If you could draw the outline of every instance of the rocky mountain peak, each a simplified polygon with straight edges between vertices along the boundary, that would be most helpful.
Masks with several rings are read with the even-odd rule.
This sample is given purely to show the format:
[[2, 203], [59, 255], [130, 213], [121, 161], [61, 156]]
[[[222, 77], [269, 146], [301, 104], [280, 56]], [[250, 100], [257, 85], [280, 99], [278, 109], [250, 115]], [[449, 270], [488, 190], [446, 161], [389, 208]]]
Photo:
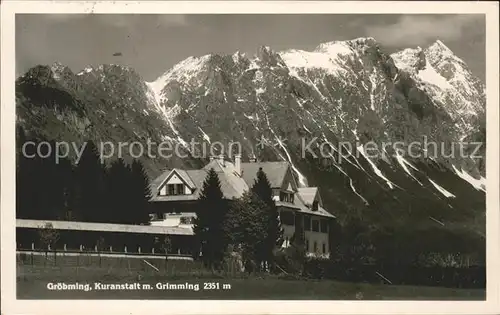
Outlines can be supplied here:
[[429, 53], [431, 55], [436, 55], [449, 56], [454, 56], [454, 54], [451, 49], [449, 49], [441, 40], [437, 40], [426, 49]]
[[54, 79], [59, 80], [62, 78], [63, 78], [74, 75], [70, 68], [58, 62], [56, 62], [52, 64], [50, 68], [53, 75]]
[[414, 73], [424, 69], [426, 65], [426, 56], [424, 50], [420, 47], [415, 48], [408, 48], [396, 53], [392, 54], [391, 57], [398, 68], [405, 71], [410, 73]]
[[269, 46], [261, 46], [258, 50], [256, 57], [260, 62], [261, 64], [266, 65], [273, 67], [280, 66], [285, 66], [285, 64], [282, 59], [280, 55], [276, 52], [272, 50]]

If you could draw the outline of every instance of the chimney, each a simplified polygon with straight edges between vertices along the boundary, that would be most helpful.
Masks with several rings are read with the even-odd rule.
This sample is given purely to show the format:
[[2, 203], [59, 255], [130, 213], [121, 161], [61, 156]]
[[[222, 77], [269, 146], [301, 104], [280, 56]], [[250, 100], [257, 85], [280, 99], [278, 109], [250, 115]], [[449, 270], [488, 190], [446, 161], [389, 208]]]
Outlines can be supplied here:
[[310, 210], [314, 211], [318, 211], [318, 204], [319, 204], [317, 200], [314, 200], [312, 204], [312, 209]]
[[225, 166], [225, 158], [224, 154], [219, 154], [221, 155], [217, 156], [217, 159], [219, 163], [223, 166]]
[[238, 175], [240, 176], [242, 175], [241, 162], [241, 154], [236, 154], [235, 157], [235, 161], [234, 159], [235, 164], [235, 168]]

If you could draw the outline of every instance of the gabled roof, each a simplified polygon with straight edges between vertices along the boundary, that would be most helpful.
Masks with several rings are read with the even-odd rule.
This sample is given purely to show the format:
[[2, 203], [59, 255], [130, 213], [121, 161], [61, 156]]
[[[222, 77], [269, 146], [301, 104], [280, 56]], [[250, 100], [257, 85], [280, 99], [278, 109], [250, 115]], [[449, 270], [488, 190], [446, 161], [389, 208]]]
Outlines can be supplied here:
[[284, 179], [289, 168], [289, 163], [283, 161], [281, 162], [265, 162], [245, 163], [241, 163], [242, 172], [242, 176], [247, 184], [248, 185], [253, 187], [259, 168], [262, 168], [266, 175], [269, 181], [272, 188], [281, 188]]
[[[320, 206], [318, 206], [318, 210], [314, 211], [310, 207], [306, 205], [306, 202], [302, 197], [300, 193], [296, 194], [294, 199], [294, 203], [292, 204], [285, 202], [277, 201], [276, 204], [278, 206], [286, 207], [295, 209], [303, 213], [320, 216], [332, 218], [337, 218], [332, 214], [330, 213]], [[317, 187], [309, 187], [311, 190], [316, 189], [317, 192]]]
[[213, 160], [202, 169], [196, 170], [184, 170], [185, 176], [189, 178], [195, 188], [193, 194], [189, 195], [162, 196], [158, 195], [158, 191], [161, 187], [161, 185], [168, 177], [171, 171], [167, 170], [152, 182], [151, 187], [152, 196], [151, 201], [170, 201], [191, 200], [195, 200], [199, 198], [199, 195], [209, 171], [212, 167], [217, 172], [221, 186], [221, 190], [225, 198], [229, 199], [241, 197], [246, 190], [248, 190], [248, 186], [243, 179], [236, 172], [234, 164], [226, 161], [222, 166], [218, 160]]
[[174, 169], [170, 171], [157, 187], [157, 189], [161, 189], [164, 184], [175, 174], [177, 174], [186, 185], [191, 189], [192, 189], [196, 188], [195, 184], [194, 184], [187, 171], [182, 169], [174, 168]]
[[305, 205], [309, 206], [312, 205], [313, 202], [318, 192], [318, 188], [316, 187], [301, 187], [303, 188], [298, 188], [298, 192], [305, 204]]
[[150, 201], [180, 201], [197, 200], [199, 196], [200, 190], [206, 177], [208, 173], [206, 170], [200, 169], [202, 170], [183, 170], [190, 180], [194, 187], [193, 194], [187, 195], [162, 196], [158, 195], [159, 189], [161, 188], [161, 184], [166, 180], [171, 172], [170, 170], [167, 170], [156, 179], [150, 184], [152, 196]]

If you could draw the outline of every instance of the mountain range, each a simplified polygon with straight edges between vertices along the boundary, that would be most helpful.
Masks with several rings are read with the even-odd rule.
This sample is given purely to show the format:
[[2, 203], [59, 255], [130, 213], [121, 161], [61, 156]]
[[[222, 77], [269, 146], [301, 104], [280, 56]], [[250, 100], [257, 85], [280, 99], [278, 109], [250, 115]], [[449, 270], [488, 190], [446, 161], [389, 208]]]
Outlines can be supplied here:
[[[153, 82], [147, 82], [131, 67], [111, 64], [87, 67], [78, 73], [61, 64], [35, 66], [16, 80], [17, 123], [28, 133], [46, 139], [81, 143], [88, 140], [118, 142], [166, 142], [179, 146], [187, 158], [175, 156], [169, 159], [142, 157], [149, 174], [153, 178], [164, 169], [174, 167], [191, 168], [204, 166], [210, 156], [201, 154], [200, 147], [190, 146], [191, 138], [206, 144], [236, 142], [241, 143], [243, 158], [253, 155], [264, 161], [286, 160], [290, 162], [300, 186], [319, 186], [326, 209], [342, 220], [355, 216], [374, 226], [409, 227], [424, 234], [427, 229], [459, 232], [485, 242], [485, 159], [468, 157], [473, 153], [484, 156], [486, 149], [486, 100], [484, 84], [470, 72], [466, 64], [439, 40], [425, 48], [410, 48], [388, 55], [374, 38], [358, 38], [352, 40], [323, 43], [311, 51], [296, 50], [274, 51], [269, 47], [260, 47], [254, 57], [238, 52], [229, 55], [213, 54], [189, 57], [169, 69]], [[434, 154], [427, 154], [429, 148], [407, 145], [424, 141], [445, 148]], [[376, 143], [380, 154], [370, 156], [363, 144]], [[449, 154], [460, 143], [467, 143], [466, 154]], [[402, 143], [403, 151], [380, 145]], [[353, 150], [348, 154], [343, 150], [348, 142]], [[326, 156], [323, 143], [329, 144]]]

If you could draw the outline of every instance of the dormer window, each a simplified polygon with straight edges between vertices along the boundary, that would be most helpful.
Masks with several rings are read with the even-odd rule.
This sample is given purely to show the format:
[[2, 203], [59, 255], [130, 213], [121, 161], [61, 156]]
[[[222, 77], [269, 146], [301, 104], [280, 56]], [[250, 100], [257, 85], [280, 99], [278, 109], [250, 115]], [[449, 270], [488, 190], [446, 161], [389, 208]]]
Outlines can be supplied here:
[[162, 196], [166, 196], [187, 195], [193, 193], [194, 185], [189, 185], [190, 182], [188, 174], [181, 175], [180, 171], [174, 169], [161, 184], [158, 191], [158, 195]]
[[285, 202], [294, 203], [294, 195], [293, 193], [285, 192], [280, 192], [280, 201]]
[[186, 194], [186, 192], [185, 185], [181, 184], [166, 184], [160, 191], [160, 195], [165, 195], [169, 196], [176, 195], [182, 195]]

